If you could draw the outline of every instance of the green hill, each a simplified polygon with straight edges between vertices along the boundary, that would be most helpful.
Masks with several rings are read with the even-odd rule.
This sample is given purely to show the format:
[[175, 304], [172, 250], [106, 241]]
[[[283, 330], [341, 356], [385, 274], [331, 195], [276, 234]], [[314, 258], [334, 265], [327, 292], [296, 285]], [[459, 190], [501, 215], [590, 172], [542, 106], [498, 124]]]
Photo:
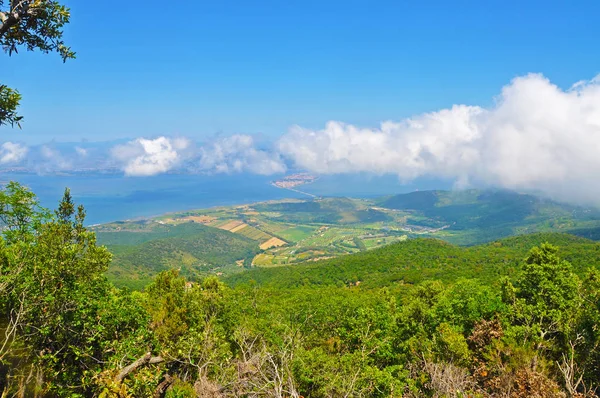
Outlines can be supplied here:
[[483, 191], [468, 190], [464, 191], [423, 191], [383, 198], [376, 203], [381, 207], [409, 212], [408, 224], [433, 228], [445, 227], [451, 236], [438, 236], [453, 243], [466, 245], [486, 242], [512, 235], [536, 232], [568, 232], [582, 228], [580, 236], [598, 237], [599, 233], [585, 228], [598, 228], [600, 221], [600, 211], [556, 202], [531, 195], [509, 191], [497, 190]]
[[241, 265], [249, 263], [259, 250], [256, 242], [241, 235], [193, 223], [186, 223], [175, 226], [162, 225], [155, 223], [136, 232], [135, 225], [121, 223], [121, 229], [114, 232], [103, 231], [97, 232], [99, 243], [107, 245], [113, 254], [113, 259], [107, 275], [115, 284], [139, 288], [147, 284], [153, 276], [164, 270], [172, 268], [181, 269], [182, 274], [190, 278], [200, 276], [217, 267], [228, 273], [239, 269]]
[[[189, 277], [216, 274], [227, 277], [242, 270], [242, 264], [264, 267], [289, 266], [280, 271], [265, 271], [251, 278], [279, 278], [288, 286], [306, 284], [345, 285], [359, 281], [368, 285], [384, 285], [388, 282], [400, 280], [411, 283], [427, 276], [444, 279], [448, 273], [470, 277], [492, 278], [507, 271], [508, 264], [495, 258], [487, 258], [493, 253], [510, 258], [513, 262], [521, 259], [527, 249], [539, 243], [538, 235], [529, 235], [519, 240], [527, 243], [522, 250], [504, 240], [489, 253], [477, 246], [469, 249], [445, 245], [442, 241], [461, 246], [479, 245], [512, 236], [540, 233], [569, 233], [591, 239], [600, 239], [600, 210], [563, 204], [530, 195], [498, 190], [490, 191], [465, 190], [461, 191], [422, 191], [373, 199], [335, 198], [275, 201], [236, 207], [198, 210], [181, 215], [173, 214], [154, 220], [119, 222], [94, 227], [99, 242], [108, 246], [114, 253], [114, 260], [108, 276], [116, 283], [140, 287], [156, 273], [169, 268], [181, 268], [183, 274]], [[233, 221], [244, 222], [265, 235], [281, 237], [287, 243], [283, 246], [259, 250], [257, 243], [246, 238], [244, 232], [231, 233], [217, 228]], [[354, 264], [347, 270], [333, 272], [329, 270], [310, 271], [290, 265], [306, 262], [306, 269], [318, 268], [313, 261], [328, 259], [326, 264]], [[439, 255], [435, 259], [419, 255], [425, 250], [440, 251], [440, 245], [457, 254]], [[212, 227], [185, 220], [188, 216], [204, 217]], [[347, 259], [332, 259], [363, 250], [360, 256]], [[564, 235], [543, 235], [561, 241], [573, 239]], [[471, 268], [462, 266], [456, 257], [467, 257]], [[232, 283], [249, 279], [244, 276], [231, 276]], [[406, 243], [380, 248], [407, 239]], [[486, 266], [473, 266], [473, 259]], [[569, 240], [567, 247], [580, 244]], [[422, 238], [412, 243], [410, 238]], [[398, 270], [389, 274], [388, 268]]]
[[561, 257], [571, 262], [576, 271], [583, 272], [589, 267], [600, 265], [600, 243], [566, 234], [548, 233], [538, 233], [516, 237], [512, 237], [494, 242], [470, 247], [459, 247], [437, 239], [422, 238], [394, 244], [373, 250], [308, 264], [266, 269], [256, 269], [225, 278], [226, 282], [232, 285], [246, 284], [252, 281], [262, 286], [276, 286], [280, 288], [292, 288], [304, 286], [346, 286], [359, 284], [363, 287], [380, 287], [398, 283], [417, 283], [430, 279], [448, 281], [460, 278], [475, 278], [490, 283], [497, 281], [501, 275], [513, 276], [518, 270], [523, 259], [531, 247], [546, 242], [559, 246]]
[[370, 208], [371, 202], [359, 199], [343, 198], [322, 198], [312, 200], [288, 202], [264, 203], [254, 204], [253, 208], [260, 213], [265, 214], [278, 221], [299, 224], [356, 224], [389, 221], [394, 219], [383, 212]]
[[[545, 205], [551, 205], [550, 201], [545, 201], [534, 196], [503, 191], [481, 192], [473, 190], [458, 192], [437, 191], [415, 192], [409, 194], [395, 196], [382, 201], [379, 205], [386, 208], [415, 211], [430, 219], [428, 226], [435, 222], [450, 224], [450, 228], [456, 230], [462, 230], [486, 228], [491, 226], [496, 229], [516, 224], [522, 225], [528, 223], [528, 218], [537, 214], [537, 210]], [[563, 209], [559, 209], [564, 213]]]
[[173, 225], [155, 222], [151, 220], [143, 220], [139, 221], [119, 221], [94, 227], [98, 243], [108, 246], [119, 245], [138, 245], [153, 240], [163, 238], [188, 236], [188, 235], [207, 231], [206, 227], [200, 224], [189, 222]]

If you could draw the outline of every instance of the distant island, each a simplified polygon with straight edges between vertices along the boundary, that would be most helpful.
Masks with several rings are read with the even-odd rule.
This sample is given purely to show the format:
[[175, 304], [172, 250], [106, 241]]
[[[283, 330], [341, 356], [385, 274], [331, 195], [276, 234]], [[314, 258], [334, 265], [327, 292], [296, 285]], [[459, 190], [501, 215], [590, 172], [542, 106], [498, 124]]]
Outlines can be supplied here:
[[287, 176], [282, 179], [273, 181], [271, 184], [276, 187], [284, 189], [289, 189], [314, 182], [319, 178], [308, 173], [298, 173]]

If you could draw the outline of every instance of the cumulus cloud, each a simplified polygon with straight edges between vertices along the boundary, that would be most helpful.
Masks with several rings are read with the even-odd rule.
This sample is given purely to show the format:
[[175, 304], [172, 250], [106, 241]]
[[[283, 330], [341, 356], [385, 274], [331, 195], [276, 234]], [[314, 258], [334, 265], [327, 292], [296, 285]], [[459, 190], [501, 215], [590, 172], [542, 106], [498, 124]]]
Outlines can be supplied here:
[[28, 148], [22, 144], [10, 142], [4, 142], [0, 147], [0, 164], [13, 164], [18, 163], [24, 159], [28, 152]]
[[266, 175], [284, 172], [286, 167], [279, 154], [256, 148], [253, 138], [247, 135], [235, 135], [214, 139], [202, 145], [196, 145], [186, 138], [173, 138], [161, 137], [154, 139], [139, 138], [122, 145], [117, 145], [111, 149], [112, 157], [119, 165], [126, 175], [133, 176], [149, 176], [167, 172], [177, 168], [185, 172], [232, 173], [246, 172]]
[[473, 121], [482, 111], [479, 107], [455, 106], [451, 109], [425, 115], [398, 123], [386, 122], [377, 129], [360, 128], [339, 122], [329, 122], [323, 130], [315, 131], [295, 126], [279, 140], [278, 146], [281, 153], [292, 160], [296, 166], [322, 174], [354, 172], [395, 173], [404, 178], [408, 179], [432, 172], [451, 175], [477, 161], [477, 154], [469, 145], [477, 135], [477, 126]]
[[163, 136], [153, 139], [139, 138], [123, 145], [119, 145], [114, 147], [111, 152], [113, 157], [121, 166], [125, 174], [129, 176], [149, 176], [166, 172], [179, 165], [191, 143], [187, 138], [169, 138]]
[[600, 78], [579, 82], [568, 90], [562, 90], [541, 75], [533, 74], [517, 78], [503, 88], [493, 107], [486, 109], [476, 106], [456, 105], [451, 108], [417, 116], [398, 122], [384, 122], [377, 128], [361, 128], [339, 122], [330, 122], [321, 130], [312, 130], [295, 126], [277, 144], [279, 151], [297, 167], [323, 174], [358, 172], [394, 173], [406, 181], [421, 176], [452, 178], [463, 185], [473, 182], [513, 189], [537, 191], [562, 200], [600, 204], [600, 184], [595, 183], [600, 170]]
[[560, 88], [541, 75], [533, 74], [515, 79], [502, 88], [492, 107], [460, 105], [398, 121], [387, 121], [374, 128], [359, 127], [331, 120], [321, 131], [294, 126], [268, 149], [260, 147], [250, 135], [236, 135], [216, 138], [200, 145], [186, 138], [138, 138], [124, 144], [113, 146], [107, 143], [85, 144], [51, 144], [30, 148], [9, 142], [0, 145], [0, 164], [22, 162], [46, 170], [65, 170], [69, 168], [110, 169], [116, 165], [128, 176], [147, 176], [177, 170], [184, 172], [235, 173], [243, 172], [267, 175], [284, 172], [290, 167], [321, 174], [354, 173], [397, 174], [404, 182], [420, 177], [429, 177], [455, 180], [457, 186], [492, 186], [541, 193], [560, 200], [600, 205], [600, 185], [595, 181], [600, 174], [600, 76], [588, 81], [580, 81], [567, 90]]
[[198, 165], [200, 170], [221, 173], [248, 172], [257, 174], [266, 175], [286, 172], [286, 166], [279, 154], [256, 148], [253, 138], [248, 135], [233, 135], [233, 136], [217, 139], [199, 148], [199, 154]]

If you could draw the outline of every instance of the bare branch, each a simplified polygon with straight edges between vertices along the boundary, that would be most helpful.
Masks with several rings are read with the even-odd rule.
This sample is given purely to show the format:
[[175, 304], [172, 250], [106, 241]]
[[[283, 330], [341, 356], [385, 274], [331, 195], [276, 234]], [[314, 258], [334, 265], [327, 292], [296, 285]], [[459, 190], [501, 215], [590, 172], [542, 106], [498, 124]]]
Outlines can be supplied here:
[[24, 0], [15, 5], [12, 6], [10, 12], [6, 13], [0, 13], [0, 19], [2, 23], [0, 26], [0, 36], [2, 36], [8, 32], [10, 28], [19, 24], [23, 16], [27, 13], [28, 9], [28, 1]]
[[2, 36], [6, 34], [9, 30], [11, 28], [19, 23], [20, 19], [20, 18], [19, 14], [11, 13], [10, 12], [7, 16], [4, 12], [1, 16], [2, 18], [2, 23], [0, 26], [0, 36]]
[[126, 376], [139, 368], [151, 364], [157, 364], [165, 361], [161, 356], [153, 357], [151, 353], [149, 352], [143, 356], [138, 359], [131, 364], [122, 369], [119, 373], [115, 378], [114, 381], [120, 384]]
[[160, 383], [158, 385], [154, 392], [153, 397], [154, 398], [161, 398], [165, 396], [166, 391], [169, 387], [174, 381], [174, 378], [168, 374], [164, 375], [164, 380]]

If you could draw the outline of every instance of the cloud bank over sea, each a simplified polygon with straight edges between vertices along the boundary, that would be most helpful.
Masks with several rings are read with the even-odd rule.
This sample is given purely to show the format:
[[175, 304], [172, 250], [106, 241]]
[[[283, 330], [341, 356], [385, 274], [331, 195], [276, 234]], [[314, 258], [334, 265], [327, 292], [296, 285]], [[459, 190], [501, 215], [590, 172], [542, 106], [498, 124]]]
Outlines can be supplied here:
[[485, 186], [540, 192], [556, 199], [577, 203], [600, 204], [600, 184], [595, 183], [600, 171], [600, 76], [588, 81], [580, 81], [565, 91], [538, 73], [516, 78], [502, 88], [491, 107], [459, 105], [397, 121], [385, 121], [375, 127], [360, 127], [338, 121], [329, 121], [322, 129], [314, 130], [295, 125], [269, 145], [258, 145], [253, 136], [241, 134], [222, 136], [200, 143], [185, 137], [141, 137], [125, 142], [103, 147], [90, 143], [68, 146], [51, 143], [35, 147], [9, 141], [0, 145], [0, 166], [25, 167], [41, 172], [65, 171], [85, 168], [90, 169], [116, 168], [128, 176], [148, 176], [175, 171], [191, 173], [252, 173], [266, 175], [283, 173], [290, 168], [321, 174], [357, 173], [394, 174], [405, 182], [421, 177], [452, 179], [458, 187]]

